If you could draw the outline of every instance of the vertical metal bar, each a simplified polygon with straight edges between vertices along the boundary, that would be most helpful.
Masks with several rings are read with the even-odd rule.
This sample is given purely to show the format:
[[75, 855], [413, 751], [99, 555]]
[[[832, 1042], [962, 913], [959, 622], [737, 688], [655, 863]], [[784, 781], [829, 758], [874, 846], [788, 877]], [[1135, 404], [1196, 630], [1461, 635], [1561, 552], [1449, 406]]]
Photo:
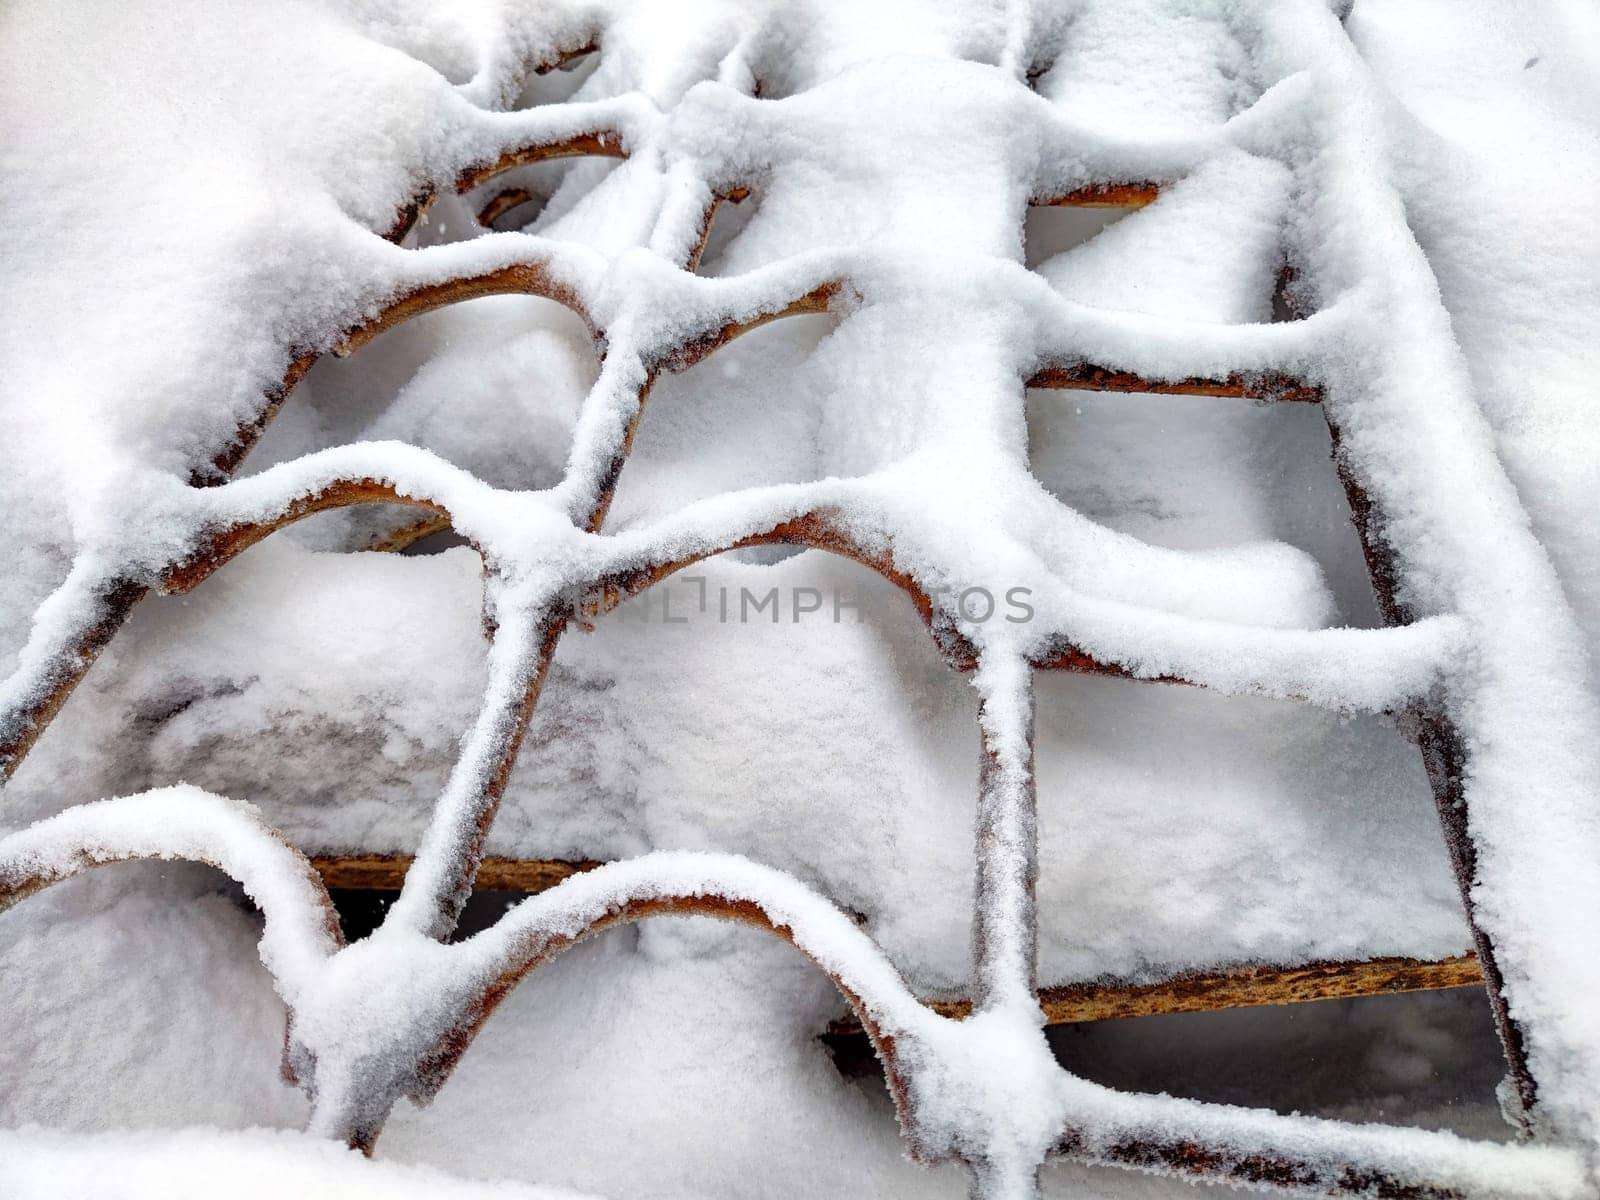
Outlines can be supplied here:
[[[1037, 994], [1036, 966], [1037, 950], [1037, 824], [1033, 745], [1035, 714], [1032, 663], [1019, 654], [998, 654], [992, 650], [980, 655], [973, 682], [979, 691], [980, 762], [976, 825], [972, 998], [974, 1015], [1005, 1009], [1022, 1019], [1042, 1021]], [[1039, 1195], [1039, 1163], [1004, 1157], [969, 1160], [972, 1200], [1035, 1200]]]
[[969, 1200], [1034, 1200], [1041, 1195], [1039, 1175], [1040, 1167], [1036, 1165], [985, 1162], [972, 1164], [970, 1168], [969, 1187]]
[[[1431, 787], [1461, 899], [1469, 923], [1497, 1031], [1523, 1113], [1530, 1113], [1537, 1096], [1537, 1085], [1528, 1065], [1523, 1031], [1509, 1012], [1494, 941], [1477, 921], [1472, 889], [1476, 876], [1477, 851], [1468, 829], [1468, 814], [1463, 780], [1468, 752], [1451, 718], [1436, 705], [1417, 703], [1408, 711]], [[1397, 596], [1397, 559], [1381, 533], [1382, 516], [1342, 452], [1339, 427], [1324, 403], [1322, 411], [1330, 433], [1336, 469], [1347, 498], [1379, 609], [1386, 624], [1393, 626], [1409, 623], [1414, 616]]]
[[974, 682], [982, 695], [979, 711], [981, 750], [976, 827], [976, 881], [973, 928], [973, 1000], [975, 1012], [1017, 1003], [1037, 1005], [1036, 984], [1037, 919], [1035, 897], [1037, 862], [1036, 792], [1033, 769], [1034, 698], [1031, 665], [1019, 655], [996, 659], [993, 653], [982, 655]]

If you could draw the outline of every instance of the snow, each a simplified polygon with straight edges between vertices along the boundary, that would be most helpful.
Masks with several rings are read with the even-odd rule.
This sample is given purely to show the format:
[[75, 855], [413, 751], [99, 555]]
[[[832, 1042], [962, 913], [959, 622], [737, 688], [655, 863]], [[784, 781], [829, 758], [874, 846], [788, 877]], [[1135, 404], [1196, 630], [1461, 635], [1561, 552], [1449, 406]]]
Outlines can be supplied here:
[[[597, 938], [536, 973], [497, 1011], [432, 1106], [397, 1109], [374, 1165], [381, 1179], [398, 1163], [430, 1164], [474, 1180], [535, 1179], [600, 1195], [732, 1195], [759, 1174], [776, 1193], [802, 1179], [815, 1195], [849, 1194], [863, 1182], [877, 1196], [961, 1195], [959, 1174], [913, 1166], [902, 1159], [891, 1119], [859, 1086], [840, 1078], [813, 1035], [832, 1010], [832, 988], [791, 949], [751, 932], [711, 923], [665, 920]], [[107, 1007], [170, 1043], [132, 1043], [123, 1070], [75, 1096], [82, 1129], [207, 1121], [205, 1106], [248, 1101], [257, 1123], [299, 1124], [298, 1096], [278, 1082], [276, 1000], [243, 935], [227, 969], [191, 958], [203, 927], [215, 928], [224, 900], [169, 932], [155, 925], [133, 946], [117, 913], [98, 924], [82, 906], [44, 913], [83, 887], [114, 882], [110, 872], [97, 872], [59, 886], [7, 914], [0, 935], [9, 944], [22, 922], [54, 938], [82, 928], [102, 932], [117, 975], [136, 985], [106, 999]], [[1477, 1046], [1438, 1016], [1396, 1036], [1388, 1010], [1409, 1008], [1410, 999], [1391, 999], [1366, 1009], [1337, 1004], [1286, 1009], [1287, 1029], [1254, 1028], [1229, 1049], [1239, 1072], [1267, 1070], [1283, 1055], [1313, 1054], [1322, 1087], [1333, 1077], [1360, 1096], [1365, 1058], [1383, 1062], [1389, 1118], [1407, 1120], [1408, 1098], [1438, 1094], [1394, 1075], [1392, 1062], [1426, 1053], [1425, 1072], [1473, 1069], [1493, 1083], [1495, 1050]], [[45, 1161], [63, 1178], [59, 1156], [78, 1148], [85, 1162], [97, 1162], [96, 1141], [126, 1160], [129, 1179], [163, 1168], [177, 1185], [199, 1189], [225, 1169], [194, 1149], [194, 1134], [51, 1136], [36, 1128], [7, 1136], [0, 1164], [9, 1184], [28, 1155], [55, 1150]], [[1060, 1166], [1046, 1173], [1047, 1195], [1190, 1196], [1192, 1191]], [[169, 999], [151, 989], [147, 973], [168, 962], [180, 977], [185, 963], [234, 1001], [197, 1003], [180, 1030], [165, 1018]], [[1178, 1023], [1143, 1054], [1144, 1077], [1176, 1088], [1190, 1084], [1179, 1065], [1211, 1016], [1157, 1019]], [[1123, 1072], [1136, 1071], [1148, 1021], [1070, 1031], [1081, 1057], [1100, 1031], [1124, 1033]], [[323, 1142], [272, 1169], [306, 1171], [338, 1185], [343, 1152]], [[60, 1071], [91, 1073], [104, 1044], [53, 1032]], [[58, 1122], [36, 1085], [12, 1097], [7, 1123]], [[47, 1015], [63, 996], [42, 978], [36, 1012]], [[140, 901], [184, 921], [167, 891]], [[146, 1168], [139, 1143], [169, 1151]], [[196, 1104], [188, 1114], [152, 1105], [162, 1099]], [[265, 1028], [252, 1028], [246, 1015], [261, 1006]], [[244, 1154], [240, 1138], [227, 1139], [226, 1153]], [[136, 1064], [150, 1085], [136, 1091]], [[212, 1055], [218, 1036], [232, 1039]], [[1295, 1041], [1283, 1034], [1306, 1025]]]
[[1397, 172], [1419, 241], [1427, 253], [1472, 377], [1473, 394], [1495, 432], [1496, 446], [1584, 630], [1591, 664], [1600, 661], [1600, 586], [1590, 513], [1596, 467], [1584, 396], [1591, 391], [1595, 354], [1592, 334], [1600, 307], [1593, 229], [1600, 220], [1594, 184], [1600, 172], [1600, 122], [1597, 111], [1594, 15], [1580, 6], [1555, 4], [1521, 8], [1479, 3], [1442, 38], [1418, 39], [1412, 31], [1434, 14], [1433, 6], [1368, 3], [1348, 23], [1353, 41], [1407, 113], [1398, 124], [1410, 167]]
[[28, 894], [91, 867], [134, 859], [178, 859], [215, 866], [240, 883], [267, 917], [260, 954], [286, 1001], [292, 1004], [310, 986], [320, 967], [341, 946], [336, 922], [320, 880], [301, 856], [261, 822], [253, 807], [215, 797], [192, 787], [181, 786], [71, 807], [0, 841], [0, 904], [10, 907]]
[[124, 1199], [211, 1196], [225, 1179], [230, 1194], [241, 1197], [278, 1197], [288, 1190], [305, 1197], [372, 1197], [456, 1200], [583, 1200], [587, 1193], [501, 1182], [472, 1184], [431, 1169], [365, 1160], [357, 1153], [321, 1139], [288, 1132], [223, 1133], [201, 1127], [174, 1133], [115, 1133], [69, 1137], [38, 1130], [0, 1131], [0, 1179], [9, 1195], [22, 1200], [33, 1197], [87, 1197]]
[[[1331, 287], [1363, 286], [1373, 296], [1366, 322], [1404, 321], [1416, 334], [1381, 357], [1362, 352], [1344, 369], [1368, 381], [1363, 400], [1349, 406], [1329, 395], [1353, 465], [1369, 475], [1404, 565], [1398, 600], [1413, 614], [1447, 602], [1485, 629], [1470, 676], [1452, 686], [1452, 705], [1469, 751], [1468, 821], [1478, 856], [1473, 895], [1481, 925], [1503, 946], [1508, 1005], [1524, 1028], [1544, 1121], [1585, 1139], [1595, 1111], [1587, 1082], [1595, 1029], [1579, 998], [1596, 986], [1586, 923], [1571, 920], [1574, 900], [1599, 885], [1600, 845], [1588, 796], [1600, 782], [1595, 754], [1596, 709], [1585, 648], [1549, 557], [1532, 535], [1511, 483], [1498, 468], [1490, 430], [1471, 399], [1470, 380], [1423, 253], [1395, 221], [1401, 203], [1393, 191], [1375, 186], [1376, 157], [1389, 151], [1388, 139], [1374, 144], [1370, 130], [1389, 128], [1377, 89], [1350, 47], [1323, 67], [1332, 80], [1349, 79], [1352, 101], [1315, 172], [1345, 193], [1338, 219], [1323, 220], [1303, 251], [1325, 267]], [[1268, 35], [1286, 53], [1307, 34], [1283, 23]], [[1447, 455], [1453, 469], [1426, 470], [1429, 460], [1410, 452], [1423, 445]], [[1357, 235], [1351, 205], [1361, 226], [1391, 230], [1391, 239]], [[1424, 390], [1432, 395], [1430, 405], [1406, 404], [1404, 398]], [[1364, 344], [1374, 348], [1388, 331], [1373, 327]]]
[[[55, 886], [10, 910], [0, 924], [0, 970], [6, 982], [7, 1026], [0, 1061], [8, 1085], [0, 1102], [0, 1124], [8, 1130], [31, 1125], [85, 1135], [107, 1126], [153, 1131], [201, 1124], [230, 1130], [261, 1125], [302, 1126], [309, 1111], [303, 1097], [280, 1080], [284, 1006], [258, 956], [259, 920], [244, 911], [217, 872], [184, 864], [138, 863], [93, 871]], [[5, 1134], [8, 1147], [0, 1156], [0, 1173], [17, 1163], [24, 1140]], [[15, 1176], [5, 1175], [5, 1192], [16, 1195]]]
[[[1040, 980], [1148, 979], [1248, 962], [1460, 952], [1467, 939], [1405, 714], [1443, 707], [1463, 739], [1476, 920], [1491, 938], [1535, 1077], [1537, 1128], [1588, 1153], [1600, 1142], [1597, 934], [1581, 913], [1600, 886], [1600, 730], [1584, 487], [1597, 459], [1567, 394], [1588, 363], [1582, 268], [1531, 271], [1510, 251], [1479, 271], [1486, 229], [1542, 250], [1549, 236], [1509, 187], [1475, 182], [1517, 132], [1503, 119], [1482, 137], [1438, 76], [1465, 60], [1547, 131], [1544, 156], [1585, 177], [1593, 67], [1579, 50], [1552, 50], [1544, 88], [1508, 72], [1492, 6], [1444, 52], [1400, 51], [1392, 5], [1362, 5], [1349, 41], [1323, 5], [1136, 3], [948, 13], [838, 6], [328, 6], [304, 0], [268, 14], [237, 3], [168, 13], [17, 5], [4, 18], [5, 201], [14, 221], [0, 278], [1, 487], [18, 545], [0, 594], [0, 737], [24, 750], [130, 596], [147, 600], [6, 788], [0, 879], [12, 890], [118, 857], [184, 857], [223, 867], [266, 912], [261, 954], [289, 1011], [288, 1059], [310, 1099], [313, 1131], [371, 1145], [398, 1097], [430, 1098], [500, 988], [598, 923], [708, 897], [787, 932], [894, 1040], [909, 1145], [923, 1160], [968, 1162], [984, 1195], [1025, 1195], [1047, 1151], [1125, 1160], [1130, 1139], [1292, 1155], [1309, 1181], [1334, 1177], [1333, 1155], [1482, 1194], [1575, 1195], [1587, 1186], [1578, 1154], [1561, 1144], [1513, 1149], [1111, 1092], [1058, 1070], [1029, 991]], [[1038, 371], [1086, 364], [1162, 380], [1290, 375], [1320, 386], [1344, 465], [1377, 502], [1397, 567], [1394, 624], [1379, 629], [1313, 409], [1268, 413], [1234, 400], [1027, 393]], [[416, 852], [406, 889], [377, 935], [339, 949], [315, 878], [294, 848]], [[624, 859], [525, 902], [484, 934], [447, 944], [484, 840], [492, 853]], [[1160, 180], [1162, 196], [1081, 246], [1046, 255], [1024, 243], [1028, 205], [1101, 183]], [[471, 236], [480, 202], [518, 180], [549, 200], [526, 229]], [[666, 619], [699, 585], [719, 599], [779, 589], [772, 620]], [[421, 514], [473, 547], [385, 559], [346, 551], [404, 537]], [[285, 380], [325, 351], [248, 468], [229, 470]], [[717, 195], [750, 188], [741, 224], [688, 273]], [[799, 596], [871, 598], [861, 620], [800, 620]], [[1033, 671], [1069, 650], [1123, 669], [1124, 681]], [[934, 1017], [912, 995], [967, 991], [980, 1008], [965, 1024]], [[1519, 28], [1538, 48], [1586, 19], [1554, 5]], [[1272, 322], [1274, 280], [1288, 263], [1310, 317]], [[975, 619], [966, 596], [1023, 594], [1030, 619]], [[531, 71], [598, 43], [598, 61], [565, 81], [530, 83]], [[349, 490], [410, 508], [308, 518]], [[400, 246], [383, 239], [408, 204], [446, 193]], [[538, 162], [579, 137], [623, 161]], [[373, 338], [374, 326], [466, 294], [478, 299]], [[115, 904], [85, 914], [90, 945], [128, 918]], [[792, 1086], [821, 1123], [831, 1092], [812, 1076]], [[1593, 231], [1569, 211], [1560, 228], [1583, 262]], [[1565, 312], [1527, 355], [1529, 313]], [[780, 534], [813, 547], [790, 557], [752, 546]], [[90, 180], [110, 200], [63, 204]], [[569, 615], [596, 629], [556, 640]]]

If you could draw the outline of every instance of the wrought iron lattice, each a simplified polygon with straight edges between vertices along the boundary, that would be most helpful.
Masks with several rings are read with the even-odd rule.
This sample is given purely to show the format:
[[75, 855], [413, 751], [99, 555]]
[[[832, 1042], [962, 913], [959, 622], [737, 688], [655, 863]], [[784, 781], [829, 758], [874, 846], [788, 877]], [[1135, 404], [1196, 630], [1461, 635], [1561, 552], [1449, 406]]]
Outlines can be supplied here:
[[[316, 511], [370, 503], [411, 506], [422, 516], [387, 539], [392, 548], [453, 524], [483, 555], [490, 687], [415, 860], [365, 867], [404, 873], [402, 895], [372, 938], [343, 947], [322, 879], [255, 817], [193, 792], [154, 793], [66, 812], [0, 843], [0, 906], [89, 865], [135, 857], [195, 857], [244, 880], [268, 917], [264, 955], [292, 1012], [286, 1066], [313, 1098], [312, 1129], [371, 1150], [396, 1099], [432, 1097], [491, 1011], [520, 978], [580, 939], [610, 926], [662, 914], [702, 914], [744, 922], [791, 941], [831, 976], [882, 1060], [908, 1144], [920, 1160], [965, 1162], [981, 1197], [1032, 1195], [1041, 1159], [1051, 1155], [1290, 1190], [1432, 1197], [1592, 1195], [1584, 1127], [1570, 1098], [1544, 1094], [1534, 1060], [1582, 1053], [1566, 1033], [1522, 1017], [1547, 965], [1516, 952], [1494, 921], [1478, 919], [1478, 885], [1505, 867], [1474, 821], [1471, 757], [1460, 714], [1492, 722], [1493, 697], [1440, 683], [1441, 655], [1507, 615], [1412, 609], [1406, 546], [1386, 534], [1391, 503], [1404, 503], [1407, 521], [1464, 522], [1365, 470], [1371, 455], [1347, 452], [1417, 433], [1393, 419], [1408, 401], [1375, 410], [1351, 396], [1363, 346], [1332, 368], [1304, 351], [1344, 336], [1326, 310], [1246, 333], [1218, 326], [1202, 354], [1182, 349], [1195, 330], [1056, 309], [1004, 317], [1032, 329], [1027, 357], [984, 343], [971, 286], [987, 269], [1012, 281], [1021, 266], [997, 260], [941, 283], [941, 265], [916, 261], [892, 243], [798, 257], [746, 276], [710, 280], [694, 274], [719, 204], [748, 197], [758, 205], [784, 162], [718, 161], [715, 148], [683, 149], [674, 115], [629, 98], [553, 106], [519, 125], [519, 136], [457, 172], [458, 191], [482, 189], [516, 166], [571, 156], [660, 156], [679, 188], [660, 208], [649, 251], [613, 260], [526, 235], [453, 256], [395, 248], [385, 295], [316, 345], [287, 347], [283, 382], [171, 502], [190, 517], [194, 536], [159, 563], [125, 562], [72, 583], [86, 599], [69, 627], [46, 627], [0, 712], [0, 762], [9, 776], [143, 595], [192, 589], [253, 543]], [[868, 314], [890, 328], [909, 304], [943, 311], [954, 345], [1021, 398], [1028, 386], [1321, 403], [1388, 631], [1237, 634], [1294, 680], [1299, 698], [1340, 708], [1389, 704], [1329, 685], [1346, 657], [1391, 668], [1428, 769], [1519, 1101], [1541, 1144], [1505, 1146], [1111, 1092], [1062, 1071], [1045, 1047], [1035, 960], [1036, 841], [1031, 737], [1033, 671], [1060, 670], [1282, 694], [1170, 639], [1134, 647], [1107, 635], [1083, 609], [1028, 643], [976, 636], [939, 597], [958, 569], [861, 479], [770, 489], [729, 508], [710, 501], [646, 529], [609, 535], [604, 521], [654, 381], [708, 357], [750, 329], [796, 314], [830, 312], [846, 325]], [[446, 945], [483, 865], [484, 843], [561, 636], [706, 556], [774, 542], [823, 550], [860, 562], [908, 593], [952, 669], [974, 674], [981, 736], [970, 1002], [949, 1016], [919, 1002], [864, 933], [824, 899], [779, 873], [722, 855], [665, 855], [594, 866], [527, 900], [484, 937]], [[540, 496], [498, 490], [427, 455], [393, 446], [342, 446], [244, 479], [230, 476], [320, 353], [350, 354], [399, 322], [446, 305], [502, 293], [542, 296], [572, 309], [590, 328], [603, 363], [562, 484]], [[981, 220], [1019, 230], [1028, 204], [1138, 207], [1224, 142], [1165, 153], [1092, 141], [1066, 124], [1039, 130], [1050, 149], [1031, 164], [994, 159], [996, 209]], [[692, 93], [719, 121], [775, 123], [805, 141], [804, 95], [773, 101]], [[1000, 123], [1038, 118], [1044, 109], [1018, 72], [975, 91]], [[1472, 979], [1471, 960], [1405, 965], [1354, 990]], [[1336, 23], [1307, 3], [1299, 14], [1320, 39], [1308, 53], [1338, 63], [1349, 53]], [[361, 1027], [351, 997], [380, 991], [403, 1016], [385, 1028]], [[878, 177], [839, 181], [838, 203], [880, 204], [890, 165]], [[551, 49], [544, 70], [607, 46], [598, 26]], [[488, 226], [527, 197], [516, 188], [484, 193], [480, 220]], [[934, 155], [971, 131], [913, 128], [915, 153]], [[1335, 198], [1398, 228], [1404, 216], [1376, 194]], [[864, 108], [843, 133], [883, 144], [886, 115]], [[420, 195], [383, 235], [398, 245], [430, 203]], [[936, 86], [968, 86], [984, 68], [947, 64]], [[178, 847], [143, 832], [176, 823], [190, 832]], [[1462, 442], [1471, 469], [1499, 478], [1492, 459]], [[566, 872], [556, 865], [521, 864], [541, 885]], [[884, 375], [912, 374], [889, 341]], [[1359, 105], [1331, 130], [1359, 138]], [[345, 883], [362, 868], [347, 859], [325, 869]], [[827, 168], [828, 145], [813, 139], [804, 153]], [[997, 1043], [1013, 1055], [1003, 1073], [989, 1063]], [[1295, 261], [1304, 280], [1316, 284], [1319, 263]], [[970, 215], [950, 228], [955, 241], [979, 219]]]

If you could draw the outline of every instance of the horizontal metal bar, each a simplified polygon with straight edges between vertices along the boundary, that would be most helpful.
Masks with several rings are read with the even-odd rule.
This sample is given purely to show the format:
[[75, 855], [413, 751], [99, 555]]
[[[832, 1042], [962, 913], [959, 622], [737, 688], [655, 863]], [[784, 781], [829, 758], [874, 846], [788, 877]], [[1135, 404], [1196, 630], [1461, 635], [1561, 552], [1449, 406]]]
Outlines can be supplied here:
[[[1360, 961], [1321, 961], [1298, 965], [1250, 966], [1213, 972], [1184, 974], [1152, 983], [1136, 984], [1112, 980], [1043, 988], [1038, 996], [1048, 1024], [1063, 1024], [1172, 1013], [1282, 1004], [1482, 985], [1483, 975], [1474, 953], [1435, 960], [1393, 956]], [[601, 865], [598, 861], [528, 860], [503, 857], [484, 857], [476, 880], [476, 890], [533, 893], [544, 891], [579, 873]], [[359, 854], [315, 857], [311, 861], [330, 890], [398, 890], [413, 859], [406, 855]], [[928, 1001], [929, 1006], [947, 1016], [966, 1016], [972, 1005], [964, 998]], [[829, 1026], [832, 1034], [855, 1034], [860, 1028], [847, 1018]]]
[[1031, 203], [1036, 207], [1140, 208], [1154, 202], [1158, 197], [1161, 185], [1154, 181], [1127, 182], [1086, 186], [1057, 196], [1034, 199]]
[[1114, 370], [1084, 362], [1045, 367], [1026, 381], [1029, 388], [1068, 389], [1124, 393], [1146, 393], [1248, 398], [1279, 402], [1317, 403], [1322, 399], [1320, 388], [1289, 375], [1277, 372], [1231, 374], [1224, 378], [1192, 377], [1175, 381], [1154, 380], [1131, 372]]
[[[532, 893], [546, 891], [572, 875], [601, 866], [599, 861], [529, 860], [501, 857], [485, 857], [481, 861], [476, 877], [475, 890]], [[399, 890], [414, 857], [409, 855], [355, 854], [313, 857], [311, 861], [330, 890]]]
[[[1210, 973], [1192, 973], [1149, 984], [1131, 984], [1117, 980], [1042, 988], [1038, 996], [1048, 1024], [1067, 1024], [1163, 1014], [1285, 1004], [1482, 985], [1483, 976], [1475, 955], [1470, 953], [1437, 960], [1390, 956], [1361, 961], [1322, 961], [1296, 966], [1254, 966]], [[928, 1001], [930, 1007], [946, 1016], [965, 1017], [971, 1010], [970, 1000], [960, 999]], [[832, 1035], [858, 1032], [847, 1018], [830, 1025]]]
[[1320, 1120], [1310, 1129], [1304, 1117], [1143, 1095], [1128, 1096], [1123, 1119], [1109, 1128], [1091, 1123], [1069, 1125], [1051, 1152], [1054, 1156], [1102, 1166], [1118, 1166], [1239, 1187], [1276, 1189], [1300, 1195], [1350, 1195], [1391, 1200], [1590, 1200], [1594, 1193], [1582, 1155], [1572, 1147], [1472, 1141], [1444, 1131]]

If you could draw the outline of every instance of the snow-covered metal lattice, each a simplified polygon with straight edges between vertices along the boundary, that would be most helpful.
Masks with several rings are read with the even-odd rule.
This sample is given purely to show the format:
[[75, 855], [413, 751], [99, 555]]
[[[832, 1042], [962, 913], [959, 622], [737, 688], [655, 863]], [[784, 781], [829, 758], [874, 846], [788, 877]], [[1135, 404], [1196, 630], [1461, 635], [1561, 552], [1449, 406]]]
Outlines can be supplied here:
[[[1029, 87], [1070, 32], [1070, 6], [963, 13], [957, 53], [881, 55], [777, 12], [751, 17], [718, 72], [664, 112], [635, 87], [687, 44], [633, 11], [544, 6], [483, 53], [480, 73], [456, 89], [406, 76], [392, 86], [416, 111], [408, 143], [356, 161], [332, 154], [222, 252], [258, 254], [253, 327], [213, 330], [248, 366], [230, 395], [114, 397], [73, 510], [67, 578], [38, 608], [16, 671], [0, 690], [0, 761], [8, 776], [145, 593], [186, 591], [276, 529], [326, 509], [379, 502], [423, 511], [393, 545], [449, 524], [483, 555], [490, 685], [396, 903], [376, 934], [345, 947], [321, 880], [248, 806], [184, 787], [71, 808], [0, 842], [0, 905], [100, 862], [149, 857], [208, 861], [241, 880], [267, 917], [261, 953], [291, 1014], [285, 1064], [313, 1100], [312, 1129], [370, 1149], [399, 1097], [431, 1098], [495, 1005], [525, 974], [593, 931], [659, 914], [701, 913], [746, 922], [788, 939], [830, 975], [875, 1044], [913, 1154], [968, 1164], [979, 1196], [1029, 1195], [1050, 1155], [1289, 1189], [1395, 1196], [1592, 1196], [1600, 1040], [1587, 1011], [1600, 983], [1595, 924], [1569, 918], [1600, 891], [1591, 807], [1600, 727], [1556, 582], [1484, 434], [1426, 262], [1409, 235], [1382, 150], [1379, 102], [1333, 15], [1313, 1], [1226, 7], [1267, 86], [1212, 137], [1145, 139], [1053, 105]], [[1300, 1118], [1101, 1088], [1058, 1067], [1043, 1038], [1035, 978], [1033, 672], [1090, 672], [1288, 698], [1339, 710], [1406, 713], [1426, 760], [1510, 1065], [1513, 1103], [1535, 1144], [1502, 1146], [1431, 1132]], [[908, 592], [952, 668], [969, 672], [982, 701], [970, 1017], [954, 1021], [921, 1004], [870, 938], [833, 904], [789, 876], [734, 856], [672, 852], [607, 864], [524, 901], [485, 934], [448, 945], [560, 637], [703, 557], [777, 542], [853, 558]], [[1151, 600], [1237, 581], [1239, 561], [1198, 562], [1107, 535], [1032, 482], [1018, 422], [1026, 386], [1320, 402], [1389, 628], [1293, 630], [1174, 615]], [[602, 360], [561, 483], [541, 492], [502, 491], [416, 447], [395, 443], [346, 444], [237, 479], [231, 476], [297, 381], [322, 353], [347, 354], [406, 318], [478, 296], [540, 295], [572, 309], [591, 330]], [[714, 497], [620, 534], [602, 528], [652, 385], [768, 321], [818, 311], [837, 316], [836, 349], [869, 372], [853, 381], [883, 418], [859, 433], [858, 472]], [[1068, 302], [1017, 261], [1029, 205], [1138, 206], [1200, 170], [1285, 172], [1294, 182], [1290, 291], [1310, 315], [1271, 324], [1214, 325], [1107, 311]], [[436, 189], [477, 190], [514, 167], [573, 155], [613, 157], [617, 253], [515, 232], [416, 250], [399, 246]], [[784, 254], [722, 279], [694, 273], [719, 203], [748, 197]], [[614, 74], [614, 97], [504, 112], [527, 74], [593, 51]], [[1030, 589], [1034, 621], [976, 624], [956, 601], [968, 587], [1003, 580]], [[131, 431], [147, 424], [183, 434], [166, 453]], [[490, 189], [486, 226], [520, 198]]]

